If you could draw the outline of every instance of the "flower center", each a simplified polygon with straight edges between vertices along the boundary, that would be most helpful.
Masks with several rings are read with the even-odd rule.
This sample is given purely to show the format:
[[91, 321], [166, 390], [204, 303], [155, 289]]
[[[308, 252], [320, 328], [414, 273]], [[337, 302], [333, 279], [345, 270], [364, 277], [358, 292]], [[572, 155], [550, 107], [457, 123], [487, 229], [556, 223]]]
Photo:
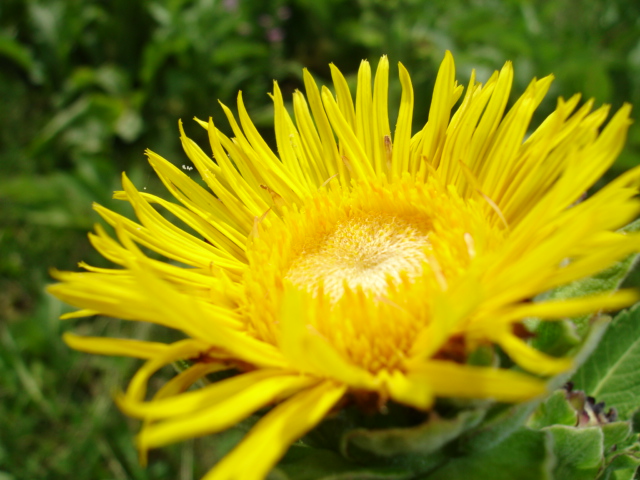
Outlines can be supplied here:
[[335, 301], [342, 297], [345, 288], [356, 289], [361, 288], [364, 292], [376, 295], [384, 295], [390, 283], [398, 283], [402, 277], [411, 280], [421, 275], [424, 263], [427, 259], [425, 251], [429, 247], [428, 230], [425, 226], [396, 217], [381, 215], [361, 215], [339, 221], [330, 231], [306, 244], [298, 256], [292, 263], [286, 277], [296, 285], [313, 293], [321, 290]]
[[[320, 192], [300, 206], [284, 209], [281, 215], [268, 218], [260, 225], [247, 251], [250, 267], [244, 278], [245, 292], [239, 311], [246, 323], [246, 331], [263, 341], [279, 346], [283, 317], [303, 323], [310, 334], [320, 336], [342, 356], [372, 372], [402, 368], [418, 332], [431, 322], [433, 301], [437, 294], [455, 286], [474, 260], [499, 247], [502, 233], [486, 222], [485, 204], [462, 199], [456, 192], [443, 188], [434, 178], [419, 183], [408, 179], [392, 184], [383, 181], [356, 184]], [[291, 292], [303, 293], [301, 303], [291, 300]]]

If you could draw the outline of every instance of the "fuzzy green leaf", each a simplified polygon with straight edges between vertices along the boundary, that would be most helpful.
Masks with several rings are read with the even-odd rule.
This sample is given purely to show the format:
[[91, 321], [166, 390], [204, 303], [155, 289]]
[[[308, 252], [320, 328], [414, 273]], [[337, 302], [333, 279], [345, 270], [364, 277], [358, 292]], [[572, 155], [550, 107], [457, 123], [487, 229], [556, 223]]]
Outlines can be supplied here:
[[589, 358], [579, 369], [573, 377], [575, 387], [584, 391], [598, 400], [606, 402], [608, 406], [617, 408], [620, 418], [627, 419], [640, 405], [640, 376], [637, 372], [640, 368], [640, 303], [631, 309], [623, 312], [614, 319], [597, 348]]
[[620, 421], [602, 425], [602, 429], [604, 437], [604, 446], [605, 452], [607, 452], [614, 447], [626, 440], [632, 432], [630, 421]]
[[614, 457], [602, 474], [597, 480], [633, 480], [640, 464], [640, 458], [637, 453], [634, 455], [624, 454], [620, 454]]
[[425, 480], [515, 480], [553, 480], [552, 471], [555, 460], [552, 451], [552, 445], [551, 436], [543, 431], [537, 431], [521, 428], [510, 436], [508, 442], [503, 442], [490, 449], [470, 455], [461, 457], [453, 457], [446, 465], [425, 477]]
[[564, 389], [556, 390], [556, 391], [539, 406], [528, 421], [527, 426], [534, 429], [539, 429], [553, 425], [560, 425], [575, 426], [577, 422], [577, 413], [574, 408], [567, 399], [566, 391]]
[[604, 436], [600, 427], [579, 428], [559, 425], [545, 428], [544, 431], [549, 432], [553, 438], [553, 450], [557, 462], [554, 469], [554, 478], [561, 480], [594, 480], [603, 462], [603, 442]]
[[563, 356], [578, 344], [580, 343], [581, 338], [574, 322], [569, 320], [565, 320], [544, 322], [536, 320], [533, 322], [527, 322], [527, 326], [536, 325], [531, 330], [535, 333], [535, 337], [532, 342], [532, 346], [537, 349], [553, 356]]
[[469, 454], [476, 452], [481, 452], [493, 448], [512, 435], [517, 429], [521, 427], [526, 420], [538, 405], [540, 400], [533, 400], [533, 401], [517, 405], [507, 405], [501, 404], [496, 406], [489, 410], [486, 420], [479, 426], [471, 431], [462, 438], [460, 442], [460, 451]]
[[463, 432], [476, 425], [482, 420], [485, 412], [480, 410], [468, 410], [460, 413], [452, 419], [437, 418], [434, 416], [423, 424], [412, 428], [399, 428], [379, 430], [356, 429], [349, 432], [343, 437], [342, 452], [346, 457], [353, 457], [355, 452], [364, 451], [373, 453], [377, 456], [387, 457], [401, 454], [414, 453], [426, 455], [436, 451], [457, 437]]
[[573, 355], [573, 368], [552, 378], [549, 382], [549, 391], [557, 389], [566, 384], [580, 367], [591, 357], [593, 353], [599, 346], [606, 332], [608, 327], [611, 322], [611, 318], [603, 315], [595, 319], [592, 323], [588, 332], [587, 336], [577, 350]]

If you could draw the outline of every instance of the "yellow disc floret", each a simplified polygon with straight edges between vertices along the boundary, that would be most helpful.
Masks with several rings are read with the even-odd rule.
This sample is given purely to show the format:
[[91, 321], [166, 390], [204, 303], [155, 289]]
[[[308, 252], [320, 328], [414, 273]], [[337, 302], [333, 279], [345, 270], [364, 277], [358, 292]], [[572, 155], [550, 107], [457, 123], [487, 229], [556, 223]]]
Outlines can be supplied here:
[[277, 344], [283, 298], [286, 288], [308, 292], [307, 305], [316, 320], [306, 325], [353, 362], [370, 371], [405, 369], [404, 360], [408, 358], [415, 335], [431, 322], [433, 297], [448, 290], [450, 283], [455, 283], [464, 276], [473, 260], [497, 250], [503, 241], [503, 229], [486, 221], [485, 208], [474, 200], [464, 200], [453, 190], [444, 189], [437, 181], [417, 182], [408, 178], [392, 183], [386, 181], [361, 183], [345, 190], [336, 182], [294, 210], [287, 210], [279, 221], [258, 229], [248, 249], [249, 267], [245, 280], [246, 300], [243, 311], [249, 330], [262, 340]]

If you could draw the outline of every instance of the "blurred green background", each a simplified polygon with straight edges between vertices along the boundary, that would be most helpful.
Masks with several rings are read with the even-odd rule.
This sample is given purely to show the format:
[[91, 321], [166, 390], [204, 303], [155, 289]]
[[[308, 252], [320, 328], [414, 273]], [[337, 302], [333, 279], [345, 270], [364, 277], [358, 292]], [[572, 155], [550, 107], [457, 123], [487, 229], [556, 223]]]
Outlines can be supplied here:
[[[272, 107], [267, 93], [277, 78], [286, 96], [302, 85], [302, 68], [307, 66], [319, 82], [328, 83], [330, 62], [335, 63], [353, 84], [360, 59], [369, 58], [375, 67], [380, 54], [388, 54], [392, 63], [403, 62], [411, 74], [416, 95], [416, 128], [425, 122], [435, 73], [446, 49], [454, 51], [459, 81], [466, 84], [472, 67], [483, 81], [507, 60], [515, 61], [515, 93], [521, 93], [532, 77], [555, 73], [556, 80], [536, 119], [537, 123], [555, 107], [555, 98], [579, 92], [616, 108], [626, 101], [640, 105], [640, 3], [634, 0], [467, 1], [457, 0], [251, 0], [2, 0], [0, 8], [0, 479], [193, 479], [203, 474], [217, 455], [215, 446], [202, 439], [153, 452], [149, 469], [139, 467], [133, 445], [136, 422], [125, 419], [112, 405], [112, 390], [124, 387], [139, 362], [123, 359], [94, 357], [69, 351], [59, 338], [62, 331], [73, 327], [79, 333], [162, 338], [163, 333], [144, 325], [131, 325], [101, 318], [62, 325], [57, 318], [65, 307], [43, 293], [50, 267], [73, 270], [79, 260], [106, 265], [90, 248], [85, 234], [98, 219], [91, 209], [92, 200], [129, 214], [127, 208], [110, 199], [113, 190], [119, 189], [119, 175], [125, 169], [139, 188], [162, 192], [142, 153], [147, 146], [179, 165], [186, 163], [178, 141], [177, 120], [183, 118], [189, 135], [206, 144], [205, 134], [190, 118], [214, 116], [221, 128], [225, 122], [217, 98], [233, 108], [237, 91], [242, 90], [247, 107], [267, 140], [272, 140]], [[633, 125], [628, 144], [609, 177], [640, 163], [640, 127]], [[397, 106], [400, 88], [393, 71], [390, 92]]]

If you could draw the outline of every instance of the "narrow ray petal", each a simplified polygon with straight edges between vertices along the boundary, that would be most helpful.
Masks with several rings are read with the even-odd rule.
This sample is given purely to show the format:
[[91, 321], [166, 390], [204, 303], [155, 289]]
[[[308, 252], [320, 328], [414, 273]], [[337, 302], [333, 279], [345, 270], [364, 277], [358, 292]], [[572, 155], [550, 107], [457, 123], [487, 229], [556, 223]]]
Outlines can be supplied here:
[[170, 346], [162, 343], [127, 339], [96, 337], [79, 336], [68, 332], [62, 335], [64, 342], [73, 349], [89, 353], [104, 355], [133, 357], [135, 358], [148, 359], [153, 358], [165, 352]]
[[428, 382], [432, 387], [435, 394], [441, 396], [472, 398], [489, 398], [505, 402], [514, 402], [526, 400], [542, 394], [546, 392], [546, 383], [529, 375], [508, 370], [456, 364], [452, 362], [431, 360], [427, 363], [412, 370], [408, 375], [409, 380]]
[[345, 391], [345, 387], [336, 385], [330, 382], [325, 382], [315, 387], [297, 395], [277, 407], [264, 417], [232, 452], [225, 456], [202, 480], [229, 480], [233, 478], [241, 478], [245, 480], [259, 480], [263, 478], [286, 451], [290, 444], [318, 424], [342, 396]]
[[318, 380], [310, 377], [296, 376], [275, 376], [255, 383], [234, 394], [210, 405], [203, 405], [201, 409], [184, 416], [179, 416], [150, 425], [139, 434], [138, 441], [139, 447], [145, 449], [158, 447], [186, 439], [218, 432], [226, 429], [251, 415], [257, 410], [279, 399], [287, 397], [318, 382]]

